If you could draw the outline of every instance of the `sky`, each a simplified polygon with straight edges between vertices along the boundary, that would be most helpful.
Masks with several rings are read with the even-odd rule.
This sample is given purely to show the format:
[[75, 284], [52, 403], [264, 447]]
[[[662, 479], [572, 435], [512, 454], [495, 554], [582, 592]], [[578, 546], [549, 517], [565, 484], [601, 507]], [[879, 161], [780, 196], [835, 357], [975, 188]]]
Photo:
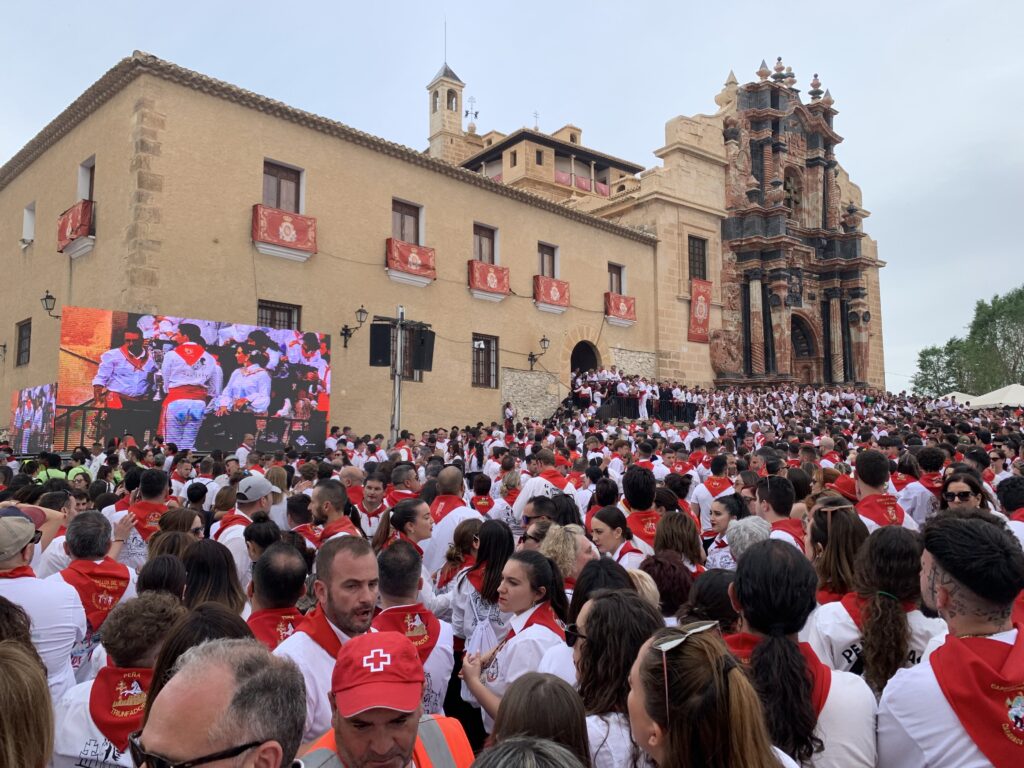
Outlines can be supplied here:
[[186, 0], [160, 5], [115, 0], [90, 4], [40, 0], [7, 5], [0, 33], [0, 163], [5, 162], [111, 66], [137, 49], [416, 149], [427, 147], [428, 83], [446, 58], [476, 100], [478, 133], [532, 126], [537, 111], [540, 130], [551, 131], [569, 122], [581, 127], [586, 146], [650, 167], [659, 163], [652, 152], [664, 143], [664, 124], [675, 115], [716, 112], [714, 99], [732, 69], [741, 83], [753, 81], [760, 61], [784, 57], [804, 95], [815, 72], [835, 99], [835, 128], [845, 139], [835, 153], [863, 192], [865, 231], [879, 242], [887, 385], [894, 392], [909, 387], [919, 349], [965, 332], [976, 302], [1024, 283], [1019, 247], [1008, 231], [1024, 200], [1024, 143], [1016, 141], [1024, 115], [1024, 100], [1014, 95], [1024, 81], [1018, 38], [1024, 23], [1024, 3], [947, 0], [829, 4], [802, 0], [716, 3], [583, 0], [497, 4], [395, 0], [380, 3], [320, 2], [197, 2]]

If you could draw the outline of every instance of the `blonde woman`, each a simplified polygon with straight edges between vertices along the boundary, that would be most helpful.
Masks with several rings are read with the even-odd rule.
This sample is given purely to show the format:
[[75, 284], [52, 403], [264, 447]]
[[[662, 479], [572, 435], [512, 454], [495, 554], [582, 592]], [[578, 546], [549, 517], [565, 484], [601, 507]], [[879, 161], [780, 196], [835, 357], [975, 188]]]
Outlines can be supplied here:
[[272, 466], [265, 472], [265, 478], [273, 485], [281, 491], [272, 493], [272, 504], [269, 514], [270, 519], [276, 523], [281, 530], [288, 530], [287, 517], [288, 478], [286, 470], [280, 466]]

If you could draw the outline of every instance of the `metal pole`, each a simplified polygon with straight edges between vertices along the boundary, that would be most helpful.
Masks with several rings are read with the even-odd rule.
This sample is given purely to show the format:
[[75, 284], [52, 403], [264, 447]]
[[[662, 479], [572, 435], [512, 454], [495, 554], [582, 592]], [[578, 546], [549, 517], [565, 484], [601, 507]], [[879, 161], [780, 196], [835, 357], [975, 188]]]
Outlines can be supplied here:
[[392, 448], [398, 441], [401, 418], [401, 395], [404, 365], [404, 323], [405, 313], [404, 306], [400, 305], [397, 307], [396, 340], [396, 346], [395, 359], [396, 363], [393, 390], [393, 403], [390, 433], [390, 439]]

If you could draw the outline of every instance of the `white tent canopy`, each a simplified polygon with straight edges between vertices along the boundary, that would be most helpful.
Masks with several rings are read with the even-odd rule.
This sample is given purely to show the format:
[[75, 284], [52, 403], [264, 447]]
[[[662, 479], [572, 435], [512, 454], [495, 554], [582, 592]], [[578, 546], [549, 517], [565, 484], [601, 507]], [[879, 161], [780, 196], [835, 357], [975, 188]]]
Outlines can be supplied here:
[[1006, 407], [1017, 407], [1024, 406], [1024, 385], [1018, 384], [1013, 384], [979, 396], [971, 401], [971, 409]]
[[953, 398], [961, 405], [967, 402], [973, 402], [975, 400], [975, 396], [957, 391], [953, 391], [940, 396], [939, 400], [949, 400]]

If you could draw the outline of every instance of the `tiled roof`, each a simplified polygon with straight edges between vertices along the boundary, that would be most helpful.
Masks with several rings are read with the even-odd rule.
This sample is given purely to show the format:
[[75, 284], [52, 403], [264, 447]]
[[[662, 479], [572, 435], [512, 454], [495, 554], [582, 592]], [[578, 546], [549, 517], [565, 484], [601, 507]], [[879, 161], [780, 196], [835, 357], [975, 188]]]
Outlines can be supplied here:
[[43, 129], [6, 163], [0, 169], [0, 191], [37, 159], [80, 123], [138, 77], [147, 74], [335, 137], [476, 186], [486, 190], [611, 233], [648, 244], [658, 242], [655, 236], [567, 208], [543, 197], [495, 182], [482, 175], [427, 156], [407, 147], [352, 128], [342, 123], [308, 112], [163, 60], [150, 54], [135, 50], [132, 56], [120, 61]]
[[453, 71], [445, 61], [442, 67], [435, 76], [431, 82], [438, 79], [443, 78], [451, 79], [463, 85], [466, 85]]

